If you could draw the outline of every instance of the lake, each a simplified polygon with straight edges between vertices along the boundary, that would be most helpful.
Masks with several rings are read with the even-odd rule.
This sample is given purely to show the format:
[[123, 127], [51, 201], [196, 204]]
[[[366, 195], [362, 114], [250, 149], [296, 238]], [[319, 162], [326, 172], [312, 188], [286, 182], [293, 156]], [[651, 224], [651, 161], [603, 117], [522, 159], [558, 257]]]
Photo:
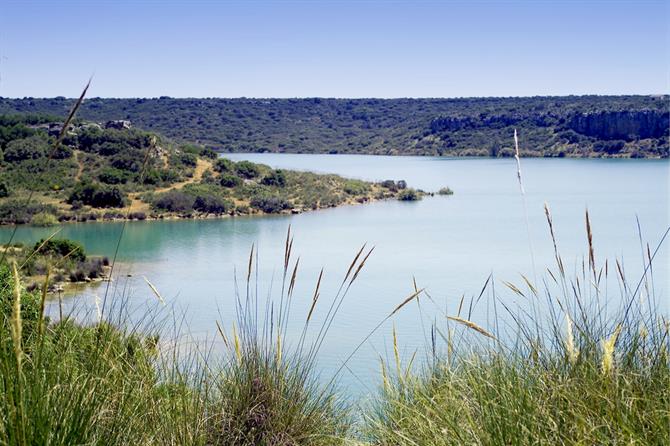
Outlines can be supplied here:
[[[376, 247], [343, 304], [318, 359], [325, 375], [337, 369], [342, 361], [391, 310], [413, 291], [413, 280], [429, 291], [440, 311], [424, 300], [421, 313], [415, 304], [405, 307], [359, 350], [339, 380], [355, 394], [372, 389], [379, 381], [378, 357], [388, 355], [392, 325], [396, 325], [401, 352], [406, 358], [425, 344], [424, 324], [435, 318], [442, 325], [441, 310], [454, 314], [462, 295], [477, 296], [490, 273], [494, 275], [496, 290], [514, 300], [513, 293], [504, 290], [502, 280], [523, 284], [520, 273], [539, 282], [548, 266], [553, 266], [553, 249], [543, 209], [545, 201], [551, 207], [559, 249], [570, 272], [580, 268], [587, 250], [584, 214], [588, 207], [592, 223], [596, 262], [601, 266], [605, 259], [621, 258], [629, 280], [637, 282], [644, 268], [636, 218], [652, 251], [670, 223], [669, 195], [670, 165], [667, 160], [620, 160], [522, 159], [522, 173], [525, 195], [520, 193], [514, 159], [469, 159], [335, 155], [237, 154], [225, 156], [235, 160], [247, 159], [280, 168], [328, 172], [365, 180], [404, 179], [411, 186], [432, 192], [449, 185], [455, 195], [427, 197], [419, 202], [388, 201], [316, 211], [298, 215], [267, 217], [240, 217], [214, 220], [65, 224], [59, 236], [80, 240], [91, 254], [113, 256], [119, 236], [124, 230], [117, 257], [121, 264], [108, 295], [109, 302], [126, 299], [134, 310], [155, 309], [159, 304], [144, 281], [144, 275], [156, 286], [172, 311], [183, 317], [182, 332], [188, 331], [197, 342], [212, 340], [214, 353], [224, 347], [216, 335], [216, 318], [229, 328], [234, 320], [234, 273], [236, 266], [241, 288], [252, 243], [259, 249], [258, 287], [260, 296], [279, 293], [286, 230], [290, 224], [295, 237], [294, 254], [301, 256], [288, 341], [295, 340], [311, 302], [312, 294], [320, 269], [325, 268], [321, 300], [314, 319], [322, 317], [352, 259], [363, 243]], [[667, 312], [669, 253], [667, 242], [659, 251], [654, 267], [654, 285], [662, 311]], [[65, 309], [94, 307], [94, 294], [104, 296], [105, 284], [65, 299]], [[16, 241], [32, 242], [53, 232], [52, 228], [19, 227]], [[480, 324], [491, 326], [489, 305], [479, 305], [471, 317]], [[0, 234], [6, 241], [12, 228], [1, 228]], [[57, 315], [57, 303], [50, 302], [49, 313]], [[610, 299], [617, 299], [618, 292], [610, 292]]]

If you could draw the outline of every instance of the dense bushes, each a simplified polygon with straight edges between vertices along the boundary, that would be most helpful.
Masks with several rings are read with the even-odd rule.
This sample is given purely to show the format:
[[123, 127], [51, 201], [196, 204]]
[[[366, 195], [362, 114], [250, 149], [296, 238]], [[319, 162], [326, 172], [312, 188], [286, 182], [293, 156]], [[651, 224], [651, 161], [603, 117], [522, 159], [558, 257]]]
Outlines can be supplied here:
[[262, 196], [251, 199], [250, 204], [252, 207], [260, 210], [266, 213], [279, 213], [284, 210], [290, 209], [291, 205], [286, 199], [278, 197], [270, 197]]
[[244, 178], [251, 179], [256, 177], [259, 175], [260, 171], [257, 165], [248, 161], [241, 161], [235, 164], [235, 169], [238, 175], [242, 176]]
[[228, 212], [233, 206], [231, 202], [216, 196], [197, 196], [192, 207], [196, 210], [203, 213], [222, 214]]
[[220, 158], [218, 159], [217, 159], [214, 165], [214, 169], [218, 172], [222, 173], [227, 172], [231, 172], [233, 171], [235, 167], [235, 163], [228, 159], [224, 158]]
[[261, 183], [262, 184], [270, 186], [283, 187], [286, 185], [286, 176], [282, 170], [274, 170], [262, 178]]
[[28, 160], [41, 158], [47, 155], [49, 149], [49, 145], [47, 141], [44, 137], [35, 135], [24, 139], [13, 140], [9, 142], [4, 150], [4, 160], [8, 162], [18, 162]]
[[46, 212], [57, 216], [58, 212], [54, 206], [40, 203], [26, 203], [25, 200], [14, 199], [10, 199], [0, 204], [0, 223], [5, 224], [11, 223], [24, 224], [29, 223], [35, 214]]
[[408, 188], [410, 189], [403, 189], [399, 192], [398, 196], [398, 200], [403, 201], [417, 201], [421, 199], [421, 196], [419, 192], [414, 189]]
[[243, 183], [243, 180], [237, 176], [227, 173], [225, 173], [220, 176], [219, 182], [221, 186], [228, 188], [233, 188], [239, 186]]
[[113, 207], [121, 207], [125, 206], [126, 202], [125, 194], [121, 192], [119, 188], [115, 187], [111, 187], [99, 184], [86, 182], [77, 184], [67, 200], [69, 204], [82, 203], [96, 208]]
[[60, 257], [68, 256], [68, 258], [77, 261], [86, 261], [86, 254], [84, 248], [80, 243], [67, 239], [50, 239], [48, 240], [40, 239], [33, 247], [32, 251], [38, 251], [44, 254], [53, 254]]
[[344, 184], [343, 188], [346, 193], [352, 195], [361, 195], [365, 194], [369, 192], [369, 187], [367, 183], [363, 181], [357, 180], [347, 180]]
[[168, 191], [158, 196], [153, 203], [156, 208], [170, 212], [184, 212], [193, 210], [193, 206], [195, 202], [195, 197], [192, 196], [181, 191]]
[[128, 180], [130, 176], [128, 172], [112, 167], [103, 168], [97, 178], [102, 182], [106, 184], [114, 185], [121, 184], [125, 184]]

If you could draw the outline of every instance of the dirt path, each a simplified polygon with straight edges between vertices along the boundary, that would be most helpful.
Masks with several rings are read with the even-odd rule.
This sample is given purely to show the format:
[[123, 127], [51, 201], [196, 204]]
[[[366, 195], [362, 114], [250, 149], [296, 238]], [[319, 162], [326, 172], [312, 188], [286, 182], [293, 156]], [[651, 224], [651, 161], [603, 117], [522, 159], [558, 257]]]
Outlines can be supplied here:
[[[194, 171], [193, 176], [181, 182], [179, 182], [167, 187], [156, 189], [152, 192], [157, 193], [162, 193], [174, 190], [180, 189], [189, 184], [200, 182], [205, 171], [213, 166], [212, 162], [207, 160], [198, 159]], [[137, 192], [129, 194], [131, 202], [129, 212], [142, 212], [147, 213], [151, 210], [149, 204], [141, 201], [140, 197], [141, 193]]]

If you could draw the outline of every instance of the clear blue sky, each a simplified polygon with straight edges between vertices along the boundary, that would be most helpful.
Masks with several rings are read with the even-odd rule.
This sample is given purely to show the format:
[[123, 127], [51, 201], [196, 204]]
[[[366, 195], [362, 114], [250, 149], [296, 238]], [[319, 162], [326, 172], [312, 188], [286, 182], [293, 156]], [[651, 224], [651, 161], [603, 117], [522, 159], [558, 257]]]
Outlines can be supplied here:
[[557, 95], [574, 94], [653, 94], [670, 92], [670, 1], [372, 1], [115, 1], [23, 1], [0, 0], [0, 97], [76, 96], [90, 75], [94, 76], [89, 96], [114, 97], [152, 97], [164, 95], [176, 97], [432, 97]]

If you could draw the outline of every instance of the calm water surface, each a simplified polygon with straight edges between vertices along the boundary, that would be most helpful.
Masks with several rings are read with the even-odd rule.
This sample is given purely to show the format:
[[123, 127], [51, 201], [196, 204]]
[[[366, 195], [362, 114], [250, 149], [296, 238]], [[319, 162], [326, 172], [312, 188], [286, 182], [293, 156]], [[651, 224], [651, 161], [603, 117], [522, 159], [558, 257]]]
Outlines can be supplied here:
[[[588, 208], [592, 221], [597, 262], [622, 257], [627, 274], [637, 281], [643, 268], [636, 216], [646, 240], [654, 247], [670, 223], [668, 161], [533, 159], [522, 160], [525, 200], [520, 193], [513, 159], [456, 159], [417, 157], [382, 157], [335, 155], [235, 154], [227, 157], [264, 163], [276, 167], [334, 173], [367, 180], [404, 179], [412, 186], [433, 192], [446, 185], [455, 191], [454, 196], [427, 198], [417, 203], [383, 202], [325, 210], [292, 216], [191, 221], [127, 222], [117, 257], [123, 264], [109, 294], [111, 301], [127, 296], [133, 307], [153, 308], [157, 305], [142, 276], [154, 283], [174, 311], [184, 315], [184, 326], [196, 339], [213, 339], [215, 352], [222, 347], [216, 339], [216, 318], [230, 326], [234, 318], [234, 270], [244, 271], [252, 242], [259, 248], [258, 288], [260, 296], [279, 292], [284, 240], [289, 223], [295, 235], [294, 253], [301, 258], [293, 310], [295, 331], [300, 331], [320, 268], [325, 267], [322, 296], [324, 311], [357, 250], [364, 243], [377, 247], [343, 305], [318, 360], [325, 374], [331, 373], [380, 320], [412, 291], [412, 279], [428, 290], [439, 306], [453, 313], [461, 297], [477, 295], [489, 274], [494, 273], [496, 289], [504, 294], [502, 281], [522, 282], [520, 273], [539, 280], [547, 266], [552, 266], [553, 253], [543, 209], [545, 201], [551, 207], [560, 250], [567, 265], [577, 269], [586, 251], [584, 212]], [[391, 324], [387, 325], [359, 351], [340, 381], [355, 394], [374, 387], [379, 377], [378, 357], [386, 355]], [[65, 224], [59, 236], [80, 240], [92, 254], [113, 256], [123, 225], [119, 223]], [[403, 352], [407, 356], [425, 343], [419, 311], [414, 304], [396, 315], [395, 322]], [[669, 252], [667, 244], [659, 252], [655, 267], [655, 290], [662, 311], [667, 311]], [[94, 293], [104, 295], [104, 287], [85, 290], [66, 300], [66, 307], [92, 307]], [[49, 234], [53, 229], [20, 227], [16, 239], [27, 243]], [[487, 325], [487, 305], [481, 304], [472, 318]], [[425, 303], [424, 319], [439, 318], [439, 312]], [[1, 228], [0, 234], [6, 241], [10, 228]], [[616, 300], [618, 293], [611, 292], [610, 299]]]

